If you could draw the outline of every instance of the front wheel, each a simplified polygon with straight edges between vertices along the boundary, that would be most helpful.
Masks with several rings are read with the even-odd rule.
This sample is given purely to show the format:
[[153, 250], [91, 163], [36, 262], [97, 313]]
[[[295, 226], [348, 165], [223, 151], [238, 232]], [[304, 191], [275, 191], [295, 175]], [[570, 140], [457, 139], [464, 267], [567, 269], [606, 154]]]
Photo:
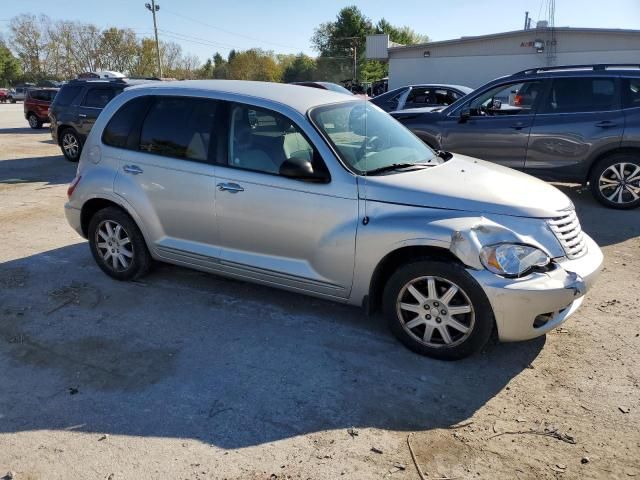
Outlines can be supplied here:
[[76, 132], [70, 129], [68, 129], [63, 131], [61, 141], [61, 145], [62, 151], [66, 159], [72, 162], [76, 162], [79, 161], [80, 156], [82, 148], [82, 143], [79, 137]]
[[444, 360], [456, 360], [470, 355], [481, 349], [489, 339], [494, 326], [493, 312], [490, 304], [483, 290], [468, 272], [459, 264], [425, 260], [410, 263], [401, 267], [392, 274], [385, 287], [383, 301], [384, 313], [391, 331], [410, 349], [420, 354]]
[[92, 254], [99, 267], [108, 275], [118, 280], [131, 280], [141, 277], [149, 271], [152, 263], [152, 259], [143, 236], [135, 222], [127, 213], [116, 207], [109, 207], [97, 212], [91, 219], [88, 230], [88, 236]]
[[621, 153], [612, 155], [598, 162], [593, 169], [589, 181], [593, 196], [602, 204], [608, 207], [618, 209], [632, 209], [640, 206], [640, 154]]

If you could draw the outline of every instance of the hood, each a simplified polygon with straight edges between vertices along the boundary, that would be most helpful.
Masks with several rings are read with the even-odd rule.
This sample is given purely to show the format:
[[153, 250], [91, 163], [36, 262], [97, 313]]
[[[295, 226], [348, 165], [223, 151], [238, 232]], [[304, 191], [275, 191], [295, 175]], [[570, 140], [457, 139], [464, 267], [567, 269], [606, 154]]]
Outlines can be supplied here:
[[[417, 170], [367, 177], [367, 196], [368, 200], [416, 206], [525, 217], [546, 218], [558, 216], [561, 211], [573, 208], [571, 200], [559, 190], [553, 186], [524, 173], [495, 164], [470, 157], [455, 154], [450, 160], [436, 166]], [[361, 183], [365, 178], [359, 177]]]

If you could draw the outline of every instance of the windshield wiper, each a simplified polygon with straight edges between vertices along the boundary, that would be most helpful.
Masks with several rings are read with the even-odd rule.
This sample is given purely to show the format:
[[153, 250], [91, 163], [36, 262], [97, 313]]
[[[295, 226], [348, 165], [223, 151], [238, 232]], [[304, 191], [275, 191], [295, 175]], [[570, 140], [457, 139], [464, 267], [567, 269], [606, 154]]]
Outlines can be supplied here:
[[366, 170], [366, 175], [374, 175], [390, 171], [402, 169], [403, 168], [416, 167], [420, 168], [430, 166], [430, 165], [422, 163], [396, 163], [367, 171]]

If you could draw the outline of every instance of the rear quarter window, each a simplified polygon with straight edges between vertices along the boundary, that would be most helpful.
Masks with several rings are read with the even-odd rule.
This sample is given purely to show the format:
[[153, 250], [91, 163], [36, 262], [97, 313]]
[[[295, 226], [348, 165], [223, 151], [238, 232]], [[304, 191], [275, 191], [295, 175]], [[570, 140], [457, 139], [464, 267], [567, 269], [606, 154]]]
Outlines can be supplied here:
[[103, 143], [110, 146], [136, 150], [138, 149], [139, 129], [145, 115], [152, 100], [152, 97], [146, 96], [135, 98], [122, 105], [109, 121], [103, 132], [102, 139]]
[[60, 90], [55, 98], [57, 106], [67, 106], [72, 104], [72, 103], [78, 96], [82, 90], [82, 86], [66, 86]]
[[631, 108], [640, 107], [640, 78], [627, 78], [622, 80], [623, 95], [622, 99], [624, 108]]

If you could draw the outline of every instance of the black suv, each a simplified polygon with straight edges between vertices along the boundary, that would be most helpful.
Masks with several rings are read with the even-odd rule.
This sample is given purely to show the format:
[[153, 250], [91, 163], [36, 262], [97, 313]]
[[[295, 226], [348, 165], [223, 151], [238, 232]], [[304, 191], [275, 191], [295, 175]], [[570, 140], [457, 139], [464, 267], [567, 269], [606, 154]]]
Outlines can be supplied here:
[[432, 148], [464, 154], [519, 169], [548, 180], [588, 183], [595, 198], [608, 207], [626, 209], [640, 206], [640, 65], [578, 65], [529, 69], [492, 81], [440, 111], [428, 113], [397, 112], [393, 115]]
[[55, 97], [49, 112], [51, 133], [53, 140], [60, 146], [65, 157], [70, 161], [78, 161], [86, 138], [100, 113], [109, 101], [129, 86], [150, 81], [156, 79], [134, 79], [118, 78], [116, 79], [82, 79], [72, 80], [63, 86]]

